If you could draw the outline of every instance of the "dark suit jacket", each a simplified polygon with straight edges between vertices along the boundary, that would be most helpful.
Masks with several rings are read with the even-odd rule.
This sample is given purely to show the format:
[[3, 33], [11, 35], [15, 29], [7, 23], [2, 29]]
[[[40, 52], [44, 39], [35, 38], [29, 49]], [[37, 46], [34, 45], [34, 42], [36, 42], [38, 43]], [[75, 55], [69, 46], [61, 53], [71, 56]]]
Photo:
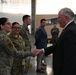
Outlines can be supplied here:
[[53, 67], [54, 75], [76, 75], [76, 24], [73, 22], [71, 22], [63, 31], [60, 36], [58, 40], [54, 46], [49, 47], [45, 49], [45, 55], [47, 55], [51, 53], [53, 53]]
[[35, 34], [35, 42], [36, 48], [41, 49], [42, 48], [46, 48], [47, 46], [47, 34], [44, 28], [45, 27], [40, 26], [37, 30]]

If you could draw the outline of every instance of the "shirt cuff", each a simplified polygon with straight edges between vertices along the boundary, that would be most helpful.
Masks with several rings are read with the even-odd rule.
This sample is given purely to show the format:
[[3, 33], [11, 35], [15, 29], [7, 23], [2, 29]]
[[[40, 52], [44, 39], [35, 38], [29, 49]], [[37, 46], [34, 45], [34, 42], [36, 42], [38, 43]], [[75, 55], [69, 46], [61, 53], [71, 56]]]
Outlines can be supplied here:
[[43, 47], [42, 50], [44, 54], [45, 52], [44, 48]]

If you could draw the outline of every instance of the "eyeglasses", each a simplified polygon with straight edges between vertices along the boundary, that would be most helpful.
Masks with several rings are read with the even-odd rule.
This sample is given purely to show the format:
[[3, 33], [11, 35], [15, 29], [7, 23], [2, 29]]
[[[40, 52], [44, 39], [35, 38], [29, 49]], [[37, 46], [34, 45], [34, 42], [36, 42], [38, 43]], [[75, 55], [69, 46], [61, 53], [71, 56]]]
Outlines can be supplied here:
[[15, 29], [20, 29], [20, 27], [11, 27]]
[[11, 23], [9, 22], [7, 22], [4, 24], [11, 25]]

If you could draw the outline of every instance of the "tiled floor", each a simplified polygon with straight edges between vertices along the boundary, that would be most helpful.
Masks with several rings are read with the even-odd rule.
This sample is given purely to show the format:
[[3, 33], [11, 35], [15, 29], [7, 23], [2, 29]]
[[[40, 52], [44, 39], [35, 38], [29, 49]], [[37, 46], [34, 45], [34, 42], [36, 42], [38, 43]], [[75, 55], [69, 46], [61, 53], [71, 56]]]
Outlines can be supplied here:
[[52, 75], [52, 55], [48, 55], [50, 56], [46, 57], [47, 66], [45, 72], [46, 73], [37, 73], [36, 70], [36, 64], [37, 66], [36, 60], [36, 56], [35, 58], [31, 58], [32, 68], [30, 68], [28, 75]]
[[[32, 69], [31, 67], [28, 73], [28, 75], [52, 75], [52, 55], [48, 55], [50, 56], [46, 57], [46, 61], [47, 65], [45, 73], [38, 73], [36, 72], [36, 68], [37, 64], [36, 57], [31, 57]], [[35, 48], [34, 43], [35, 40], [34, 39], [32, 35], [31, 40], [32, 50]], [[52, 44], [48, 44], [48, 46], [50, 45]]]

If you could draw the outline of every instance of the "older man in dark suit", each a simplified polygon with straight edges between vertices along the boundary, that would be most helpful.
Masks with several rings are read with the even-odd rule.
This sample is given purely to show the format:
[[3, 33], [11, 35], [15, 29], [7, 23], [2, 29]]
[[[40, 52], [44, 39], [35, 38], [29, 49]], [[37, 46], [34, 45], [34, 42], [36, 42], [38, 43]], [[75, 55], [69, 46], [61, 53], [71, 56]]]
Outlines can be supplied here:
[[[44, 28], [46, 24], [46, 19], [41, 19], [40, 22], [40, 26], [37, 30], [35, 34], [35, 44], [37, 49], [46, 48], [47, 46], [47, 34], [45, 28]], [[46, 59], [43, 53], [41, 53], [37, 55], [37, 72], [44, 73], [46, 71], [43, 71], [41, 67], [42, 59], [43, 59], [45, 63], [46, 61]], [[44, 65], [45, 65], [45, 64], [44, 63]]]
[[58, 21], [60, 25], [61, 28], [62, 26], [63, 30], [58, 40], [55, 45], [42, 50], [37, 50], [36, 48], [37, 53], [36, 54], [43, 52], [44, 52], [46, 56], [49, 54], [53, 53], [53, 71], [54, 75], [76, 75], [76, 24], [74, 22], [74, 13], [71, 9], [67, 8], [64, 8], [60, 10], [58, 14]]

